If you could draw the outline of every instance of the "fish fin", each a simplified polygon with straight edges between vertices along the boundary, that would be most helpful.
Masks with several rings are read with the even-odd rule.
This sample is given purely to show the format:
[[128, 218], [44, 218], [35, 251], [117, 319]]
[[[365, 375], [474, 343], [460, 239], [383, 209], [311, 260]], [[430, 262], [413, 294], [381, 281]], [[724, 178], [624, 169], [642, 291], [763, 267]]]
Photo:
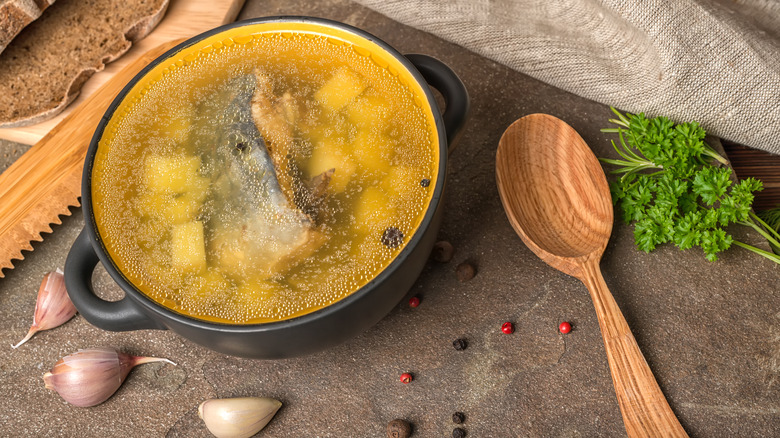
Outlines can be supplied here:
[[332, 168], [316, 176], [309, 181], [308, 186], [311, 198], [314, 204], [326, 197], [328, 193], [327, 189], [330, 183], [331, 179], [335, 172], [335, 168]]
[[323, 219], [323, 215], [327, 210], [323, 208], [329, 194], [328, 189], [331, 179], [335, 172], [334, 167], [314, 177], [307, 182], [304, 195], [298, 200], [298, 204], [303, 212], [315, 223], [321, 223]]

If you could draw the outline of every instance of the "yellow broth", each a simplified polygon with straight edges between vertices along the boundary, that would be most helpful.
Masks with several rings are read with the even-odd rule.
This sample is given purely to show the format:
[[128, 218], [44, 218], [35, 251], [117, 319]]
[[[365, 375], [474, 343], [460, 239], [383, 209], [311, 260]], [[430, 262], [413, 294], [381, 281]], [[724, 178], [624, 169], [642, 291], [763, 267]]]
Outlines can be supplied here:
[[[436, 182], [438, 140], [430, 110], [418, 84], [369, 42], [356, 37], [332, 38], [308, 31], [294, 32], [266, 31], [207, 40], [187, 49], [157, 67], [132, 90], [109, 122], [95, 157], [92, 174], [92, 205], [98, 229], [106, 250], [122, 274], [151, 299], [175, 311], [204, 320], [236, 324], [250, 324], [282, 320], [309, 313], [343, 299], [377, 276], [409, 242], [429, 205]], [[224, 171], [203, 156], [214, 131], [225, 118], [214, 105], [214, 97], [236, 77], [260, 72], [272, 81], [274, 107], [293, 136], [293, 153], [288, 155], [298, 180], [306, 181], [334, 168], [323, 202], [307, 215], [312, 228], [323, 242], [279, 260], [266, 260], [240, 222], [255, 215], [253, 205], [236, 205], [224, 187]], [[263, 136], [272, 149], [275, 132]]]

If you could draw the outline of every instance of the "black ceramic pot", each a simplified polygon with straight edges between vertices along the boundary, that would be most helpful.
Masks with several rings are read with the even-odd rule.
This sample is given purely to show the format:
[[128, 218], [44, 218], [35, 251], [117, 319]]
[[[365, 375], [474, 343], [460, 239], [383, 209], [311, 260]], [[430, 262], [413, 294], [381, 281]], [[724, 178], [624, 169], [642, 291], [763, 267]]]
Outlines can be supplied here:
[[[78, 311], [91, 323], [104, 330], [121, 331], [145, 329], [169, 329], [190, 340], [216, 351], [232, 355], [252, 358], [273, 359], [304, 355], [336, 345], [374, 325], [400, 301], [415, 282], [430, 254], [440, 226], [447, 168], [448, 149], [464, 124], [469, 106], [468, 94], [463, 84], [451, 69], [436, 59], [423, 55], [402, 55], [386, 43], [359, 29], [333, 21], [304, 17], [274, 17], [248, 20], [220, 27], [187, 40], [155, 60], [135, 77], [114, 100], [99, 125], [89, 147], [83, 172], [82, 195], [85, 227], [72, 246], [65, 265], [66, 288]], [[294, 318], [277, 322], [249, 325], [233, 325], [208, 322], [183, 315], [162, 306], [141, 293], [119, 270], [103, 246], [93, 214], [91, 176], [95, 154], [107, 124], [132, 87], [157, 65], [187, 48], [207, 38], [259, 23], [290, 23], [294, 26], [317, 26], [326, 34], [330, 30], [369, 41], [397, 60], [423, 89], [434, 118], [439, 141], [438, 147], [439, 163], [433, 195], [420, 225], [400, 254], [369, 283], [345, 298], [325, 308]], [[92, 273], [99, 261], [126, 294], [120, 301], [109, 302], [95, 295], [91, 283]], [[446, 102], [446, 110], [441, 114], [428, 84], [439, 90]]]

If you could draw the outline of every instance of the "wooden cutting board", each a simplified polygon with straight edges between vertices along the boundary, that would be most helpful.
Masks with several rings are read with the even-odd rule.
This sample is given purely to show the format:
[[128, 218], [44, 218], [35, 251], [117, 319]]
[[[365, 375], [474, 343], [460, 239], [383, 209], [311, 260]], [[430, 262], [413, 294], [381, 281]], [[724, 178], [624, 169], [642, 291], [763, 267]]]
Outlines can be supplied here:
[[162, 20], [152, 32], [140, 41], [136, 42], [130, 50], [115, 61], [106, 65], [104, 70], [93, 75], [84, 85], [78, 98], [56, 117], [41, 123], [24, 127], [8, 128], [0, 128], [0, 138], [31, 145], [37, 143], [76, 107], [85, 100], [123, 68], [151, 49], [171, 40], [190, 37], [234, 20], [243, 6], [245, 0], [170, 0], [167, 12]]

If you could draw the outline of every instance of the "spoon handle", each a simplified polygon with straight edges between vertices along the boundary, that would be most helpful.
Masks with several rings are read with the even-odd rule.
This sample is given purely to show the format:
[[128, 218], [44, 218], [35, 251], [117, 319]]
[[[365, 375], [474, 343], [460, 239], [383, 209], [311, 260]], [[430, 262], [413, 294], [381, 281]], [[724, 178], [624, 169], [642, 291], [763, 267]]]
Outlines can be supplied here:
[[584, 263], [582, 279], [589, 291], [595, 307], [603, 339], [614, 386], [628, 437], [688, 437], [665, 398], [630, 329], [622, 313], [603, 279], [598, 258], [594, 258]]

